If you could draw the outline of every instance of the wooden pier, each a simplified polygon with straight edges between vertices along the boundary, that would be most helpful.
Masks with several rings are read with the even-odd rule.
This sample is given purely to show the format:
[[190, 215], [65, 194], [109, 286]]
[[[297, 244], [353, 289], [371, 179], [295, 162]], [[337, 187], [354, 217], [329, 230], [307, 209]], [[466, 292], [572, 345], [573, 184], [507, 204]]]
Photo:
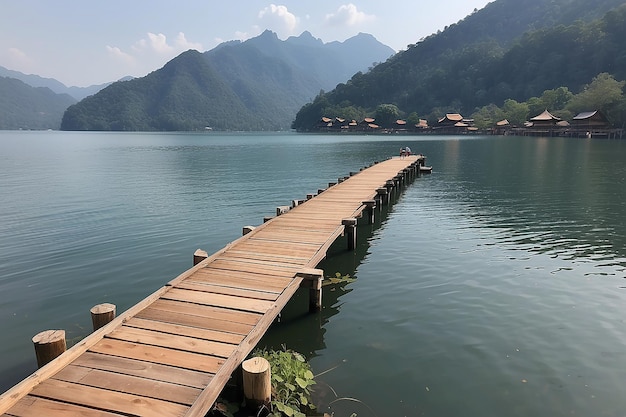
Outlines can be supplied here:
[[211, 256], [197, 253], [193, 260], [196, 265], [96, 331], [0, 396], [0, 416], [197, 416], [205, 416], [236, 369], [253, 349], [283, 308], [300, 286], [310, 287], [312, 308], [320, 308], [322, 271], [315, 268], [338, 237], [348, 235], [348, 248], [355, 248], [357, 218], [372, 219], [375, 214], [406, 181], [419, 174], [425, 158], [413, 155], [401, 158], [395, 157], [376, 164], [343, 178], [303, 200], [294, 200], [290, 206], [277, 208], [277, 216], [269, 218], [260, 226], [247, 228], [244, 235]]

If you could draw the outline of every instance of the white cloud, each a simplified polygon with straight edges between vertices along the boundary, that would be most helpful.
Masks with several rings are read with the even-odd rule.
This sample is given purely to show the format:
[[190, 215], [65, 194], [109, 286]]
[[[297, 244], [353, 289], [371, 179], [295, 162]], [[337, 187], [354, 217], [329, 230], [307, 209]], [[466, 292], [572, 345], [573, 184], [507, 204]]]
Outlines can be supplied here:
[[185, 51], [190, 49], [194, 49], [198, 51], [203, 52], [203, 47], [201, 43], [192, 42], [187, 40], [185, 35], [183, 32], [179, 32], [175, 42], [177, 49], [181, 51]]
[[3, 51], [0, 51], [0, 59], [4, 62], [6, 62], [5, 66], [9, 67], [11, 69], [27, 73], [32, 73], [33, 70], [32, 67], [33, 62], [26, 53], [17, 48], [11, 47]]
[[325, 15], [325, 21], [328, 25], [335, 26], [341, 26], [345, 25], [350, 26], [354, 26], [375, 20], [375, 15], [370, 15], [358, 10], [354, 4], [350, 3], [349, 4], [341, 5], [336, 12]]
[[115, 58], [127, 63], [131, 64], [134, 62], [134, 58], [129, 54], [122, 51], [120, 48], [108, 46], [107, 44], [106, 49], [110, 56], [112, 56]]
[[188, 40], [183, 32], [179, 32], [175, 38], [169, 41], [166, 35], [162, 33], [156, 33], [148, 32], [145, 37], [137, 41], [126, 51], [118, 47], [112, 46], [105, 46], [109, 56], [116, 60], [119, 66], [117, 67], [118, 71], [123, 71], [124, 75], [142, 76], [149, 72], [161, 67], [168, 61], [172, 59], [181, 53], [190, 49], [194, 49], [203, 52], [204, 50], [202, 44]]
[[271, 4], [259, 12], [258, 17], [261, 22], [261, 26], [271, 30], [282, 36], [288, 36], [294, 34], [299, 22], [298, 18], [288, 10], [286, 6]]

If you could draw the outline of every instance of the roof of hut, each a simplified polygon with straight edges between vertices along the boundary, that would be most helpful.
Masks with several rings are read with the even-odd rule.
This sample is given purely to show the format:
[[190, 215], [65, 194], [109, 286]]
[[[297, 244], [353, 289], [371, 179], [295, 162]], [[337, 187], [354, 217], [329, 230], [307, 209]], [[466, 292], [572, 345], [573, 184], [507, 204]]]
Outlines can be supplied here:
[[553, 115], [546, 109], [545, 111], [538, 115], [530, 119], [532, 121], [560, 121], [561, 119]]

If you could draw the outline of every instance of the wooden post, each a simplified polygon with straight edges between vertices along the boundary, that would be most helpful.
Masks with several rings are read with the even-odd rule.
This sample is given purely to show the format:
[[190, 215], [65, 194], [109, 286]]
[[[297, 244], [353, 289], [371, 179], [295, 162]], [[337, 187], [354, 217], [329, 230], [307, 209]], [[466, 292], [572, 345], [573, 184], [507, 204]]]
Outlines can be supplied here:
[[276, 216], [265, 216], [263, 219], [263, 223], [265, 223], [273, 219]]
[[390, 199], [393, 198], [393, 194], [395, 186], [395, 182], [392, 180], [387, 180], [385, 185], [388, 191]]
[[201, 249], [198, 249], [194, 252], [193, 257], [193, 263], [194, 267], [196, 265], [205, 259], [209, 257], [208, 256], [207, 252]]
[[295, 275], [303, 279], [300, 287], [305, 287], [309, 288], [309, 311], [313, 312], [321, 310], [322, 306], [322, 284], [324, 273], [322, 269], [305, 268]]
[[286, 213], [290, 210], [290, 207], [288, 206], [278, 206], [276, 209], [276, 216], [279, 216]]
[[368, 214], [369, 222], [372, 225], [375, 221], [375, 216], [376, 200], [367, 200], [362, 202], [366, 207], [366, 210]]
[[253, 226], [247, 225], [242, 228], [242, 236], [244, 236], [254, 230], [256, 228]]
[[104, 303], [92, 307], [90, 311], [92, 320], [93, 330], [95, 331], [112, 321], [116, 315], [116, 305], [108, 303]]
[[32, 339], [34, 346], [39, 369], [66, 351], [65, 330], [46, 330], [35, 335]]
[[255, 357], [242, 362], [244, 395], [249, 408], [255, 411], [264, 404], [269, 404], [271, 400], [271, 371], [269, 362], [265, 358], [259, 357]]
[[388, 191], [386, 187], [382, 187], [377, 189], [377, 193], [380, 197], [380, 200], [382, 204], [388, 204], [389, 202], [389, 195]]
[[356, 232], [357, 218], [347, 218], [342, 220], [342, 225], [344, 225], [347, 237], [348, 243], [348, 250], [353, 250], [356, 248], [357, 240], [357, 230]]
[[298, 206], [300, 201], [295, 199], [291, 201], [291, 208], [294, 208]]
[[328, 185], [329, 188], [334, 186], [338, 183], [334, 182], [329, 182]]
[[314, 196], [315, 198], [315, 194], [311, 193], [309, 193], [308, 195], [307, 193], [306, 200], [309, 200], [313, 198]]

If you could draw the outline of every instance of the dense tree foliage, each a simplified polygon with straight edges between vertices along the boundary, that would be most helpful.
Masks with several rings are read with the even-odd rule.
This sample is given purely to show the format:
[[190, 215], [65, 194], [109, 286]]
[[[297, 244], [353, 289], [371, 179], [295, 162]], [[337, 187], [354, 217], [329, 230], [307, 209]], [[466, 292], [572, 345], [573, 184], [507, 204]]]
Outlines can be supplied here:
[[[623, 1], [601, 1], [592, 8], [581, 0], [554, 1], [542, 0], [498, 0], [440, 33], [425, 39], [365, 73], [357, 73], [349, 81], [318, 97], [300, 110], [292, 126], [305, 131], [315, 125], [321, 116], [344, 117], [342, 113], [329, 112], [345, 109], [358, 109], [368, 115], [374, 115], [380, 104], [394, 104], [404, 118], [414, 113], [433, 122], [444, 113], [480, 114], [481, 120], [493, 119], [498, 113], [494, 107], [514, 107], [512, 119], [519, 123], [524, 122], [520, 117], [547, 109], [560, 109], [566, 116], [574, 110], [564, 106], [600, 73], [607, 73], [618, 81], [626, 78], [626, 5], [612, 9]], [[615, 123], [623, 122], [624, 116], [613, 110], [612, 118]], [[603, 17], [593, 20], [581, 20], [596, 16], [600, 10], [607, 12]], [[535, 23], [526, 16], [535, 16]], [[488, 36], [490, 26], [493, 36]]]

